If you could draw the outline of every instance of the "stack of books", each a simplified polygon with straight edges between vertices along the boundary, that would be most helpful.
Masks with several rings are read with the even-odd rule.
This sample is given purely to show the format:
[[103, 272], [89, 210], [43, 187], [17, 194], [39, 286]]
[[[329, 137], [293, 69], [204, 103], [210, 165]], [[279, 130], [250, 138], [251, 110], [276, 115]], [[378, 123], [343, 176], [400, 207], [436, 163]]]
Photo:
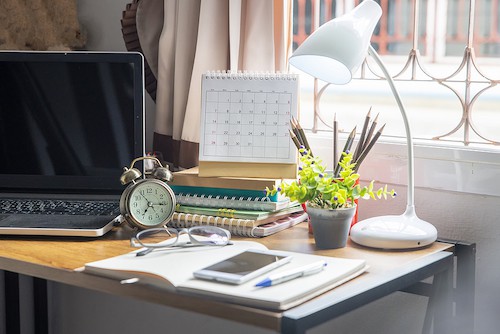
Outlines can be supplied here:
[[176, 195], [177, 204], [175, 212], [169, 226], [181, 228], [197, 225], [214, 225], [227, 229], [234, 235], [253, 237], [261, 237], [270, 235], [299, 223], [307, 219], [307, 215], [299, 204], [277, 195], [270, 197], [266, 197], [265, 187], [271, 188], [281, 183], [283, 179], [228, 177], [199, 177], [198, 168], [193, 168], [174, 173], [174, 177], [170, 185]]

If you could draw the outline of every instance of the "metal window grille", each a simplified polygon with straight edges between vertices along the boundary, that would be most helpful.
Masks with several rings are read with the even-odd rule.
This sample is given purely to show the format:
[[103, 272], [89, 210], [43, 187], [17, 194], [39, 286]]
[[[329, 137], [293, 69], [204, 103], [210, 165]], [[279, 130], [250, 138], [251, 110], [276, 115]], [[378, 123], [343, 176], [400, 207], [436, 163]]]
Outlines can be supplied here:
[[[441, 130], [442, 134], [426, 139], [447, 140], [453, 135], [460, 134], [460, 141], [465, 145], [478, 140], [480, 144], [499, 145], [499, 141], [488, 137], [474, 121], [474, 106], [483, 94], [496, 86], [500, 80], [478, 66], [477, 57], [488, 58], [499, 65], [500, 51], [500, 0], [375, 0], [382, 6], [383, 14], [371, 40], [373, 46], [381, 56], [406, 56], [399, 72], [393, 77], [397, 81], [419, 81], [436, 83], [452, 92], [459, 102], [461, 117], [454, 127]], [[295, 48], [317, 27], [323, 23], [348, 11], [358, 4], [362, 0], [294, 0], [294, 29], [293, 43]], [[423, 66], [423, 55], [430, 64], [445, 61], [447, 57], [461, 57], [460, 65], [450, 74], [440, 77]], [[370, 75], [383, 80], [370, 67], [366, 60], [357, 79], [366, 80]], [[313, 133], [318, 130], [318, 121], [329, 127], [322, 119], [316, 107], [314, 113]], [[315, 98], [321, 93], [315, 88]]]

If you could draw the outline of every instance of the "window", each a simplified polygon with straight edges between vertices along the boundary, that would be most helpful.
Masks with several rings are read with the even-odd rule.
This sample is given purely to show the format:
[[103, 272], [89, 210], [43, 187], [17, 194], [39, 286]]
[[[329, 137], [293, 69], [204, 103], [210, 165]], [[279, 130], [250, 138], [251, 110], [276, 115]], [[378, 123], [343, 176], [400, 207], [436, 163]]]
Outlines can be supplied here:
[[[461, 161], [467, 164], [480, 163], [489, 165], [498, 172], [500, 167], [497, 162], [500, 142], [500, 69], [500, 5], [498, 0], [375, 0], [382, 6], [383, 14], [371, 40], [373, 46], [383, 59], [395, 81], [409, 117], [415, 142], [425, 148], [416, 150], [416, 157], [426, 160], [442, 158], [446, 160]], [[375, 62], [368, 57], [366, 61], [351, 83], [343, 86], [329, 85], [321, 95], [318, 111], [314, 109], [314, 94], [325, 85], [321, 81], [315, 85], [315, 80], [306, 74], [301, 74], [301, 125], [319, 136], [330, 137], [334, 114], [344, 134], [350, 132], [355, 125], [361, 128], [365, 116], [370, 108], [372, 117], [378, 116], [378, 124], [385, 124], [383, 143], [400, 142], [405, 136], [402, 118], [388, 86]], [[319, 25], [352, 9], [361, 0], [294, 0], [294, 46], [298, 45]], [[438, 147], [455, 150], [449, 154], [433, 151], [427, 147]], [[472, 190], [466, 187], [465, 192], [491, 193], [480, 189]], [[427, 185], [429, 180], [421, 179], [419, 185]], [[391, 147], [385, 146], [382, 151], [392, 151]], [[449, 189], [460, 190], [451, 185]]]

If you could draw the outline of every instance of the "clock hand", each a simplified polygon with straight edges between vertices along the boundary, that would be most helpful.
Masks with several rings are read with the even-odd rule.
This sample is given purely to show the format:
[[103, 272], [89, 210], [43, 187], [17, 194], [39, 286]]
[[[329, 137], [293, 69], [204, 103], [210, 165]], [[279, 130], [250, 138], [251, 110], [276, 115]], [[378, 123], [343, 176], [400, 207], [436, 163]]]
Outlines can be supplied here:
[[[148, 200], [147, 204], [147, 208], [145, 210], [143, 214], [143, 216], [144, 218], [149, 208], [152, 208], [154, 212], [156, 212], [156, 208], [155, 210], [154, 205], [158, 205], [159, 204], [154, 204]], [[147, 200], [147, 199], [143, 194], [142, 196]]]
[[147, 201], [147, 206], [142, 216], [144, 217], [146, 214], [148, 210], [151, 205], [151, 203], [147, 197], [141, 192], [138, 193]]
[[145, 200], [146, 198], [147, 203], [148, 201], [148, 206], [150, 206], [151, 201], [143, 194], [142, 193], [140, 194]]
[[[152, 202], [153, 201], [148, 200], [148, 209], [149, 207], [153, 208], [153, 210], [157, 211], [154, 209], [155, 204], [156, 205], [160, 205]], [[157, 200], [157, 199], [154, 195], [153, 198]]]
[[166, 205], [168, 204], [164, 201], [165, 202], [162, 202], [159, 200], [158, 199], [156, 196], [153, 196], [155, 200], [156, 198], [157, 202], [158, 203], [155, 203], [148, 201], [148, 205], [153, 206], [162, 205]]

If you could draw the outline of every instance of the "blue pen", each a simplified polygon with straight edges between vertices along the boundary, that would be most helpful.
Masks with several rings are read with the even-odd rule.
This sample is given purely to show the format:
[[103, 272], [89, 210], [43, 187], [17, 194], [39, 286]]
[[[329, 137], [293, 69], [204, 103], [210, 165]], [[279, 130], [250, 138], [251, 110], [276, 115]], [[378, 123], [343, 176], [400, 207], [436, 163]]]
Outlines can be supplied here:
[[278, 274], [272, 275], [258, 283], [254, 286], [261, 287], [267, 287], [285, 282], [299, 277], [311, 275], [321, 272], [325, 268], [327, 264], [324, 260], [316, 262], [310, 264], [287, 271]]

